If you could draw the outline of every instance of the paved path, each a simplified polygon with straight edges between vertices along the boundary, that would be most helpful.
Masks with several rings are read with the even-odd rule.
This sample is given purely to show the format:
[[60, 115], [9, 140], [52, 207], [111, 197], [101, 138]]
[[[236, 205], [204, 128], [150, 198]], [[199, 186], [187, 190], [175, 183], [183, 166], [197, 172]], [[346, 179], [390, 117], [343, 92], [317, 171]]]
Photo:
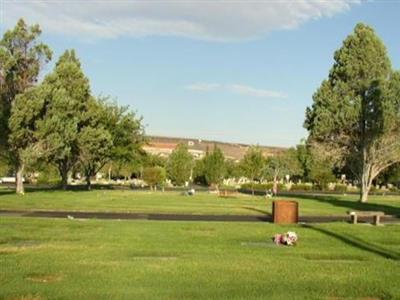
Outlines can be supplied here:
[[[108, 212], [87, 212], [65, 211], [43, 211], [7, 210], [0, 210], [0, 216], [34, 217], [51, 218], [67, 218], [90, 219], [103, 219], [126, 220], [148, 220], [171, 221], [213, 221], [236, 222], [272, 222], [272, 215], [201, 215], [179, 214], [162, 214], [130, 213]], [[314, 223], [341, 221], [350, 222], [350, 217], [346, 215], [341, 216], [299, 216], [299, 222]], [[381, 219], [383, 223], [394, 223], [400, 222], [400, 218], [392, 216], [386, 216]], [[372, 222], [372, 218], [365, 217], [367, 218], [361, 218], [361, 221], [365, 221]]]

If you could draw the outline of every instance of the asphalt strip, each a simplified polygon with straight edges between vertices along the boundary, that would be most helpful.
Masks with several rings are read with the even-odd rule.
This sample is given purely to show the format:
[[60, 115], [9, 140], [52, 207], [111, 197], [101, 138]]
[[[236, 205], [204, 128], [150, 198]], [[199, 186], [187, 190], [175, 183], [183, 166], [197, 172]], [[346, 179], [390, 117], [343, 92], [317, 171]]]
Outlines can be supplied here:
[[[25, 217], [52, 218], [83, 219], [125, 220], [140, 220], [163, 221], [211, 221], [234, 222], [273, 222], [273, 219], [271, 215], [210, 215], [188, 214], [160, 214], [132, 213], [110, 212], [88, 212], [66, 211], [33, 211], [11, 210], [0, 210], [0, 216]], [[341, 216], [299, 216], [299, 223], [314, 223], [337, 222], [350, 222], [350, 216], [345, 215]], [[381, 223], [396, 223], [400, 222], [400, 218], [395, 216], [386, 216], [381, 219]], [[362, 222], [372, 222], [372, 216], [358, 219]]]

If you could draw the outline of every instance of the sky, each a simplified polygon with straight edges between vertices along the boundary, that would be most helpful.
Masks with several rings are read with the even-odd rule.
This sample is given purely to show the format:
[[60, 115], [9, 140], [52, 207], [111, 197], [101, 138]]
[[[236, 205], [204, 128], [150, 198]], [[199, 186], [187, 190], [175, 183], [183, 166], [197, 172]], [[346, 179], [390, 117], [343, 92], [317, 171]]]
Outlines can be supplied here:
[[333, 55], [358, 22], [363, 22], [372, 26], [385, 44], [394, 69], [400, 69], [400, 0], [351, 1], [343, 0], [270, 0], [195, 0], [113, 0], [46, 0], [0, 0], [0, 34], [13, 27], [19, 18], [24, 18], [29, 24], [38, 23], [43, 31], [41, 38], [54, 52], [53, 61], [45, 67], [43, 74], [50, 72], [58, 58], [67, 49], [74, 48], [90, 81], [93, 95], [108, 95], [114, 98], [122, 105], [127, 105], [143, 118], [147, 134], [178, 137], [187, 137], [239, 143], [279, 146], [294, 146], [308, 135], [303, 126], [306, 107], [312, 105], [312, 95], [327, 76], [333, 64]]

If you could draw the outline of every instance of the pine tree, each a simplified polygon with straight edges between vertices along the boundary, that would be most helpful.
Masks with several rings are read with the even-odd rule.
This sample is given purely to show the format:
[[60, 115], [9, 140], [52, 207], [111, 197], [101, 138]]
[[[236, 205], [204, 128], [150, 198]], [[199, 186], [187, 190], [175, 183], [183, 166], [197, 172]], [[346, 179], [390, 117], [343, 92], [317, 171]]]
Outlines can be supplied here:
[[[23, 132], [15, 132], [11, 138], [11, 131], [17, 129], [18, 122], [29, 123], [33, 127], [34, 118], [38, 117], [37, 112], [28, 112], [32, 118], [28, 120], [22, 120], [20, 113], [11, 121], [12, 107], [17, 106], [22, 109], [26, 109], [30, 104], [29, 100], [31, 95], [35, 99], [39, 91], [33, 91], [32, 89], [37, 83], [39, 74], [44, 65], [51, 60], [52, 53], [48, 46], [38, 41], [41, 31], [38, 25], [28, 26], [21, 18], [14, 28], [6, 32], [0, 42], [0, 133], [1, 131], [0, 140], [1, 153], [6, 153], [8, 159], [14, 167], [16, 172], [16, 191], [19, 195], [24, 193], [23, 180], [23, 174], [25, 166], [24, 158], [21, 156], [26, 148], [27, 144], [21, 138], [26, 136], [32, 133], [32, 128], [28, 128]], [[30, 135], [27, 141], [32, 141], [33, 137]], [[18, 105], [14, 105], [16, 100], [19, 96]], [[19, 149], [20, 146], [24, 148]]]
[[335, 52], [334, 58], [335, 62], [329, 74], [329, 78], [323, 81], [321, 86], [313, 96], [313, 106], [306, 111], [305, 127], [309, 132], [309, 143], [317, 147], [322, 147], [325, 154], [330, 156], [338, 163], [347, 164], [360, 182], [360, 202], [366, 202], [372, 182], [377, 175], [389, 166], [400, 160], [400, 120], [399, 116], [400, 104], [400, 73], [392, 71], [391, 64], [385, 46], [371, 27], [363, 24], [358, 24], [352, 33], [345, 39], [341, 48]]

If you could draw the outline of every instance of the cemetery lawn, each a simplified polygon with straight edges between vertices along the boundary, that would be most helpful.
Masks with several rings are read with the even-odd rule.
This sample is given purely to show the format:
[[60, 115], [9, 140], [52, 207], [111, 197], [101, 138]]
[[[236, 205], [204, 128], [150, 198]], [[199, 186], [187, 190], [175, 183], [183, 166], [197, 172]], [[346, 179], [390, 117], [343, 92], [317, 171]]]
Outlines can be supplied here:
[[[178, 192], [155, 192], [124, 190], [63, 191], [53, 190], [28, 192], [23, 196], [16, 195], [13, 190], [1, 189], [0, 194], [0, 209], [15, 210], [79, 211], [120, 212], [145, 213], [223, 215], [268, 215], [272, 213], [272, 199], [265, 199], [264, 197], [239, 194], [235, 197], [223, 198], [202, 191], [193, 196], [185, 196]], [[322, 195], [318, 196], [307, 195], [300, 197], [279, 197], [275, 199], [286, 199], [298, 201], [300, 206], [300, 215], [314, 216], [345, 215], [348, 210], [365, 210], [382, 211], [387, 214], [400, 216], [400, 196], [370, 196], [369, 202], [364, 204], [359, 203], [357, 195], [342, 196], [338, 195]]]
[[[0, 221], [0, 299], [29, 299], [33, 300], [54, 299], [369, 299], [400, 299], [400, 225], [388, 225], [380, 227], [362, 224], [332, 223], [310, 225], [306, 227], [301, 225], [283, 226], [261, 223], [127, 221], [78, 220], [2, 217]], [[274, 245], [270, 238], [276, 233], [281, 233], [290, 230], [296, 231], [299, 236], [299, 244], [292, 248]]]

